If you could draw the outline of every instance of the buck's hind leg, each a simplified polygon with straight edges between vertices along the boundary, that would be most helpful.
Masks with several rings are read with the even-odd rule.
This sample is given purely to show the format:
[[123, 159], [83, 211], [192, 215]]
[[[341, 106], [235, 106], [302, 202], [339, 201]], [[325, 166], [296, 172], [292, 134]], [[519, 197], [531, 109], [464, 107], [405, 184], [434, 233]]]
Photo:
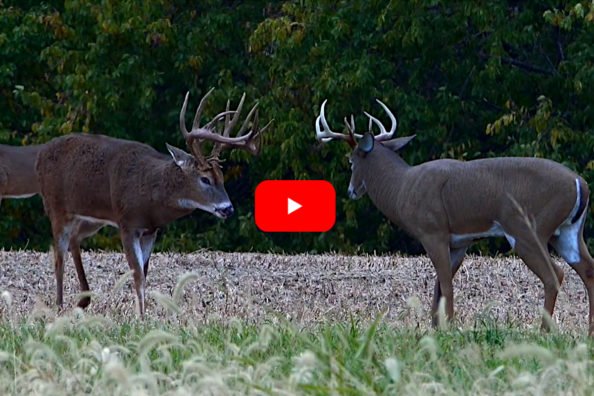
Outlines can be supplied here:
[[589, 328], [588, 333], [590, 336], [594, 335], [594, 262], [588, 250], [585, 242], [583, 238], [583, 230], [585, 222], [586, 210], [584, 210], [577, 220], [572, 223], [566, 224], [560, 227], [558, 235], [550, 240], [551, 244], [555, 250], [578, 274], [582, 280], [587, 291], [589, 303]]
[[[465, 256], [468, 246], [457, 248], [450, 248], [450, 263], [452, 278], [452, 282], [457, 272], [461, 266]], [[442, 297], [442, 294], [439, 279], [437, 278], [435, 282], [434, 290], [434, 294], [432, 306], [432, 312], [436, 313], [438, 309], [439, 303]], [[433, 325], [436, 326], [437, 324], [437, 319], [435, 315], [433, 317]]]
[[[530, 224], [522, 218], [518, 216], [513, 216], [513, 220], [503, 225], [505, 232], [512, 236], [515, 240], [515, 251], [528, 267], [541, 281], [544, 287], [544, 310], [552, 317], [554, 310], [559, 289], [564, 277], [563, 271], [558, 265], [554, 263], [547, 249], [547, 243], [549, 237], [542, 237], [537, 234], [538, 227]], [[544, 330], [549, 330], [549, 322], [543, 317], [541, 328]]]
[[[81, 292], [86, 292], [90, 291], [89, 285], [87, 280], [82, 261], [80, 245], [83, 240], [93, 235], [103, 227], [103, 224], [90, 222], [81, 220], [78, 220], [70, 238], [69, 249], [73, 259], [78, 279]], [[90, 303], [91, 297], [87, 295], [82, 297], [77, 304], [79, 308], [86, 308]]]
[[573, 244], [562, 242], [567, 240], [572, 241], [568, 237], [562, 239], [565, 230], [561, 230], [561, 234], [557, 240], [552, 244], [555, 249], [564, 259], [579, 275], [587, 291], [589, 303], [589, 326], [588, 335], [594, 336], [594, 261], [589, 252], [583, 237], [583, 221], [578, 232], [578, 233], [569, 236], [575, 238], [578, 255], [574, 254]]

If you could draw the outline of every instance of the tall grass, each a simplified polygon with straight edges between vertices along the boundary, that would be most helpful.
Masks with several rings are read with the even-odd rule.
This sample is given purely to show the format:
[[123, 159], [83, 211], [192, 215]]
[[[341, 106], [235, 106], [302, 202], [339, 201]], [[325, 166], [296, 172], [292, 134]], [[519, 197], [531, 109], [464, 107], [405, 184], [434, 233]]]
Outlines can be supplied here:
[[375, 323], [363, 325], [356, 321], [319, 325], [308, 328], [297, 328], [289, 323], [249, 325], [240, 322], [214, 323], [193, 327], [132, 320], [128, 323], [116, 323], [75, 310], [51, 322], [41, 319], [14, 323], [6, 319], [0, 325], [0, 394], [38, 394], [42, 395], [85, 394], [142, 395], [247, 394], [460, 394], [469, 393], [492, 394], [587, 394], [593, 389], [594, 373], [591, 341], [557, 333], [548, 335], [498, 327], [487, 323], [466, 331], [450, 330], [423, 333], [413, 330], [394, 330], [378, 319]]
[[[0, 318], [0, 395], [77, 395], [148, 395], [309, 394], [313, 395], [408, 394], [420, 395], [429, 394], [589, 394], [594, 385], [594, 360], [591, 353], [593, 343], [584, 337], [556, 332], [547, 334], [531, 331], [521, 331], [509, 325], [499, 325], [487, 316], [479, 317], [474, 327], [459, 330], [453, 325], [434, 331], [402, 326], [392, 327], [380, 316], [372, 323], [350, 320], [298, 326], [275, 316], [272, 322], [256, 324], [236, 320], [192, 322], [184, 319], [180, 302], [184, 287], [195, 275], [185, 274], [170, 294], [150, 293], [158, 307], [166, 313], [163, 320], [150, 319], [144, 322], [120, 315], [109, 319], [86, 313], [78, 308], [57, 316], [41, 306], [27, 317], [13, 315], [11, 293], [1, 292], [0, 299], [5, 316]], [[414, 314], [420, 302], [410, 300], [410, 316]], [[124, 281], [118, 281], [115, 288], [122, 287]]]

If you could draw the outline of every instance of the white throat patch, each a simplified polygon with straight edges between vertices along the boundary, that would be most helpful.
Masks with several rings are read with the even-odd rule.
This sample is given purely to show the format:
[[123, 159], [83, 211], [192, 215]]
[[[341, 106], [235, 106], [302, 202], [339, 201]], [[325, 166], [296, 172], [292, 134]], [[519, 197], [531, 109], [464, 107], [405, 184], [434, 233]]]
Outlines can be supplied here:
[[200, 209], [211, 213], [214, 211], [214, 207], [210, 206], [210, 207], [202, 204], [196, 201], [189, 199], [177, 199], [177, 204], [180, 209]]

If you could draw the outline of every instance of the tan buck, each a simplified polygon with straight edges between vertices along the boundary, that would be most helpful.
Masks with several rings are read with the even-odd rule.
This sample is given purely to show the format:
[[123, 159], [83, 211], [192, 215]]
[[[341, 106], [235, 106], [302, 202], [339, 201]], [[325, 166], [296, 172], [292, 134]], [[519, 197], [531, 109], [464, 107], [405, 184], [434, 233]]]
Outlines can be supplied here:
[[[162, 154], [146, 144], [96, 135], [74, 134], [56, 138], [48, 143], [39, 153], [36, 168], [45, 209], [51, 221], [54, 245], [57, 304], [61, 306], [63, 302], [64, 255], [70, 245], [82, 292], [89, 290], [80, 255], [80, 242], [106, 225], [118, 227], [126, 258], [132, 271], [140, 316], [144, 317], [145, 303], [145, 284], [151, 252], [159, 228], [199, 208], [224, 219], [232, 215], [234, 210], [225, 189], [219, 156], [223, 148], [242, 148], [256, 155], [259, 151], [261, 133], [270, 125], [259, 129], [257, 103], [249, 112], [236, 137], [228, 137], [238, 122], [245, 97], [245, 93], [235, 111], [227, 110], [217, 115], [206, 126], [200, 127], [201, 114], [211, 90], [202, 99], [197, 109], [191, 131], [186, 130], [185, 117], [189, 92], [186, 96], [180, 114], [180, 128], [190, 152], [168, 145], [169, 156]], [[206, 141], [214, 143], [211, 154], [207, 157], [201, 152]], [[222, 133], [215, 129], [224, 121]]]
[[[325, 100], [316, 121], [316, 137], [324, 142], [334, 139], [346, 140], [354, 149], [350, 157], [352, 174], [348, 190], [349, 197], [356, 200], [366, 193], [378, 209], [392, 222], [420, 241], [434, 265], [437, 274], [432, 307], [433, 325], [438, 323], [437, 311], [440, 299], [445, 297], [445, 310], [448, 318], [452, 318], [454, 312], [452, 279], [461, 265], [468, 247], [479, 238], [503, 236], [526, 264], [544, 284], [544, 309], [552, 316], [559, 288], [564, 276], [562, 269], [554, 263], [546, 249], [548, 243], [578, 273], [587, 289], [589, 301], [589, 334], [594, 333], [594, 263], [582, 238], [589, 197], [588, 185], [582, 178], [561, 164], [549, 160], [536, 158], [495, 158], [474, 160], [466, 162], [448, 159], [435, 160], [411, 167], [396, 153], [415, 136], [393, 138], [397, 125], [396, 119], [390, 110], [377, 100], [392, 121], [389, 132], [378, 119], [369, 114], [369, 132], [362, 135], [355, 134], [355, 126], [352, 115], [350, 124], [345, 118], [348, 133], [335, 133], [330, 128], [324, 114]], [[380, 132], [376, 137], [371, 132], [373, 124], [379, 128]], [[548, 326], [543, 317], [543, 328]]]

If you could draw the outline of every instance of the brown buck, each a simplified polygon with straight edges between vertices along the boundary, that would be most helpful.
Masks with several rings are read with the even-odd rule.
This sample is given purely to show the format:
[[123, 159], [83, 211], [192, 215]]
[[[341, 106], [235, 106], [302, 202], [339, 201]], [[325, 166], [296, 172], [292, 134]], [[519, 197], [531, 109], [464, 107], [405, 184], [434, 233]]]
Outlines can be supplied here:
[[4, 198], [29, 198], [39, 193], [39, 187], [35, 170], [35, 163], [38, 153], [45, 145], [18, 146], [0, 145], [0, 200]]
[[[348, 134], [332, 132], [324, 115], [325, 100], [316, 121], [316, 137], [324, 142], [334, 139], [346, 140], [354, 149], [350, 157], [352, 174], [348, 190], [349, 197], [356, 200], [367, 193], [374, 204], [388, 219], [420, 241], [434, 265], [437, 274], [432, 307], [433, 325], [438, 323], [437, 311], [441, 298], [445, 298], [445, 311], [448, 318], [452, 318], [454, 312], [452, 279], [461, 265], [467, 249], [475, 240], [486, 237], [504, 236], [519, 256], [544, 284], [544, 309], [552, 316], [559, 288], [564, 276], [562, 269], [552, 261], [546, 249], [548, 243], [578, 273], [587, 289], [589, 301], [589, 334], [594, 333], [594, 262], [582, 237], [589, 197], [588, 185], [582, 178], [561, 164], [549, 160], [536, 158], [491, 158], [464, 162], [448, 159], [435, 160], [411, 167], [396, 153], [415, 136], [393, 138], [397, 125], [396, 118], [384, 104], [378, 100], [393, 124], [388, 132], [378, 119], [365, 112], [369, 119], [369, 132], [362, 135], [355, 134], [355, 126], [352, 116], [350, 124], [345, 118]], [[381, 133], [375, 136], [370, 132], [375, 123]], [[543, 317], [543, 328], [547, 328], [547, 323]]]
[[[224, 219], [232, 215], [234, 210], [225, 189], [219, 156], [223, 148], [242, 148], [256, 155], [260, 150], [260, 135], [270, 125], [259, 129], [257, 103], [249, 112], [236, 137], [228, 137], [237, 124], [245, 98], [245, 93], [235, 112], [227, 110], [217, 115], [205, 127], [200, 127], [201, 114], [211, 90], [202, 99], [197, 109], [191, 131], [186, 130], [185, 117], [189, 92], [186, 96], [179, 117], [181, 131], [191, 154], [167, 144], [170, 156], [162, 154], [146, 144], [96, 135], [74, 134], [56, 138], [39, 152], [36, 168], [45, 209], [50, 219], [54, 241], [55, 271], [57, 286], [57, 305], [63, 304], [63, 289], [64, 255], [69, 246], [73, 256], [81, 290], [89, 290], [80, 255], [80, 242], [106, 225], [118, 227], [126, 258], [132, 271], [140, 316], [144, 317], [145, 303], [145, 281], [148, 271], [149, 259], [159, 228], [199, 208]], [[210, 156], [203, 155], [202, 146], [205, 141], [214, 142]], [[224, 125], [222, 133], [217, 133], [216, 128], [223, 119]], [[89, 303], [88, 296], [82, 305]]]

